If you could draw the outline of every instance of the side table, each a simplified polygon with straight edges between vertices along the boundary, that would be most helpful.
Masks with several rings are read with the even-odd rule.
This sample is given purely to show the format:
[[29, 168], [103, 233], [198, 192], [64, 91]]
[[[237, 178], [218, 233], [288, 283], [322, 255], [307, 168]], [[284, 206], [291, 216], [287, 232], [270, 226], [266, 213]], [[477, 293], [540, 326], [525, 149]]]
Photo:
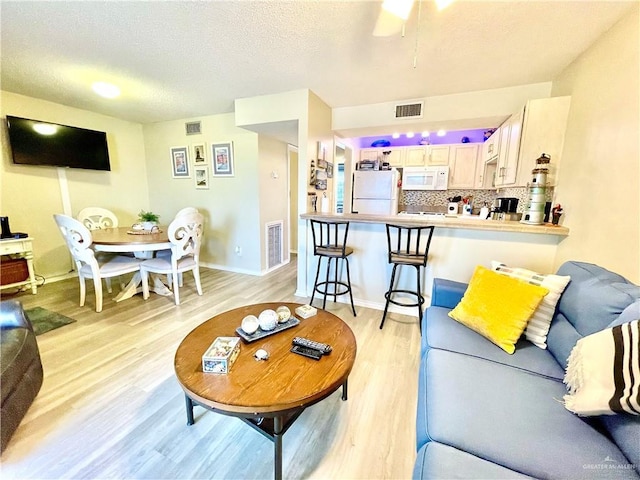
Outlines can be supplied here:
[[24, 285], [30, 285], [33, 294], [37, 294], [37, 286], [33, 264], [33, 249], [32, 244], [33, 238], [27, 236], [26, 238], [14, 239], [13, 238], [0, 240], [0, 255], [11, 255], [19, 258], [23, 258], [26, 260], [30, 279], [5, 285], [0, 285], [0, 289], [18, 287]]

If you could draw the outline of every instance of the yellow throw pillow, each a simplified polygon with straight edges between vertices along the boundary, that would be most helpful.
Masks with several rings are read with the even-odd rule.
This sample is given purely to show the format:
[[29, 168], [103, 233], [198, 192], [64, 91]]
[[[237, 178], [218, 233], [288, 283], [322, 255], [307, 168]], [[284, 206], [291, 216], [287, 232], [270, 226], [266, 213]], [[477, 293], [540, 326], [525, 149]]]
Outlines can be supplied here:
[[515, 345], [525, 328], [529, 319], [538, 306], [544, 296], [550, 291], [546, 288], [529, 284], [515, 278], [505, 276], [481, 266], [477, 266], [466, 291], [461, 301], [449, 314], [451, 318], [465, 325], [485, 337], [511, 355], [515, 350]]

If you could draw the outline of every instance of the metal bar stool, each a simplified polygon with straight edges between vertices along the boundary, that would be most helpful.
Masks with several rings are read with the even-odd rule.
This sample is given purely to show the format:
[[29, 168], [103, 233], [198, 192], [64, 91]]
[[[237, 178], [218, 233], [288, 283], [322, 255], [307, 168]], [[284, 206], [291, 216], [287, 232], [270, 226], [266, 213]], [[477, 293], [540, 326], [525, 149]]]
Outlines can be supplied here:
[[[419, 311], [418, 322], [421, 328], [424, 298], [421, 292], [420, 267], [426, 267], [429, 248], [435, 226], [409, 226], [386, 224], [388, 251], [388, 262], [393, 265], [389, 289], [385, 294], [386, 301], [383, 315], [379, 328], [382, 330], [390, 303], [407, 307], [417, 306]], [[415, 291], [394, 288], [397, 266], [409, 265], [416, 269], [417, 286]], [[395, 300], [391, 297], [397, 293], [408, 294], [416, 297], [416, 303], [406, 303]], [[393, 237], [396, 242], [391, 242]]]
[[[315, 220], [310, 220], [312, 229], [314, 248], [314, 255], [319, 257], [317, 271], [314, 284], [314, 288], [310, 303], [312, 305], [316, 291], [324, 296], [322, 308], [325, 309], [327, 295], [334, 297], [334, 303], [339, 295], [349, 294], [352, 309], [355, 317], [356, 313], [352, 296], [348, 256], [353, 253], [353, 249], [346, 246], [349, 225], [349, 221], [339, 221], [331, 222]], [[338, 279], [338, 262], [339, 258], [343, 260], [346, 267], [347, 281], [343, 282]], [[318, 282], [322, 259], [327, 258], [326, 278], [325, 281]], [[334, 279], [330, 279], [330, 272], [331, 260], [335, 260], [335, 274]], [[329, 287], [333, 287], [331, 292]]]

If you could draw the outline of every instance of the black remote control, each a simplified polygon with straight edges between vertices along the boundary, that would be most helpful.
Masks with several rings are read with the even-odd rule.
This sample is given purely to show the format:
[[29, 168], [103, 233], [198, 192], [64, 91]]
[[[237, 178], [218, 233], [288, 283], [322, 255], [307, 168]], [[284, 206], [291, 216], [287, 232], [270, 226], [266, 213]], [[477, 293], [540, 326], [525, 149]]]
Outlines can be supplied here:
[[297, 354], [316, 360], [320, 360], [323, 354], [319, 351], [311, 348], [304, 347], [299, 345], [293, 345], [290, 351]]
[[322, 354], [329, 354], [332, 350], [332, 346], [322, 343], [316, 342], [306, 338], [300, 337], [295, 337], [291, 344], [313, 349], [318, 351]]

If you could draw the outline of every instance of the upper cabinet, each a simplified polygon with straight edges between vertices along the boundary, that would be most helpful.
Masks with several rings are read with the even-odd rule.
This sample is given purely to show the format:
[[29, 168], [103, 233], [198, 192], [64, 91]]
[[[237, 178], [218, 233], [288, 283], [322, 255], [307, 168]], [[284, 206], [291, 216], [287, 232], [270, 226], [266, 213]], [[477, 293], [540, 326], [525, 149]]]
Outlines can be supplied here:
[[405, 149], [404, 166], [425, 166], [428, 153], [428, 146], [412, 146], [410, 147], [404, 147]]
[[518, 170], [516, 184], [524, 187], [532, 180], [532, 171], [536, 166], [536, 161], [544, 152], [551, 157], [550, 163], [545, 167], [549, 169], [547, 177], [548, 186], [556, 186], [557, 174], [560, 165], [571, 98], [570, 96], [564, 96], [533, 100], [527, 102], [525, 111], [520, 142]]
[[378, 160], [381, 162], [389, 162], [391, 167], [402, 167], [404, 158], [404, 149], [401, 147], [379, 147], [375, 148], [368, 148], [360, 150], [360, 160]]
[[482, 154], [482, 160], [485, 162], [489, 162], [497, 160], [500, 143], [500, 129], [496, 129], [496, 131], [483, 143]]
[[518, 157], [523, 114], [522, 112], [518, 112], [505, 121], [499, 128], [500, 141], [498, 153], [496, 176], [495, 183], [496, 187], [507, 186], [512, 186], [516, 184], [517, 175]]
[[[504, 187], [527, 186], [532, 177], [532, 171], [536, 166], [536, 161], [543, 152], [551, 156], [551, 163], [546, 167], [550, 170], [547, 178], [548, 184], [552, 186], [556, 184], [557, 173], [560, 163], [570, 103], [570, 96], [529, 100], [522, 111], [516, 113], [504, 122], [500, 127], [484, 144], [482, 156], [485, 162], [496, 163], [495, 182], [495, 187]], [[497, 146], [497, 157], [495, 146], [486, 145], [491, 141]]]
[[478, 152], [479, 148], [478, 144], [464, 144], [452, 146], [449, 159], [449, 180], [448, 189], [471, 189], [476, 188], [476, 170], [478, 158]]
[[406, 147], [404, 166], [435, 166], [433, 165], [445, 166], [449, 164], [449, 158], [451, 145], [431, 145], [425, 146]]

